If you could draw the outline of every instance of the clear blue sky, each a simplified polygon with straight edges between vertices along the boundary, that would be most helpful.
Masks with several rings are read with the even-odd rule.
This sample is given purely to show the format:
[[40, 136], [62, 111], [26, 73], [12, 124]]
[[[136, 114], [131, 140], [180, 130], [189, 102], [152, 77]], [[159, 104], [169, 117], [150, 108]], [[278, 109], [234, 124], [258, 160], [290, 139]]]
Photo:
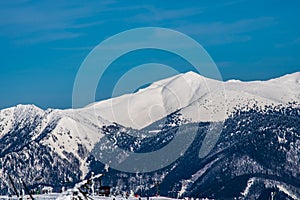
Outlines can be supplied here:
[[[267, 1], [243, 0], [219, 1], [164, 1], [160, 0], [148, 1], [135, 0], [119, 1], [104, 0], [100, 1], [70, 1], [64, 0], [58, 1], [46, 0], [42, 1], [18, 0], [0, 1], [0, 51], [1, 55], [0, 64], [0, 109], [18, 104], [35, 104], [43, 108], [67, 108], [72, 106], [72, 92], [73, 84], [77, 71], [87, 54], [99, 43], [110, 36], [129, 29], [150, 26], [170, 28], [185, 33], [203, 45], [218, 66], [224, 80], [232, 79], [249, 80], [263, 80], [295, 72], [300, 70], [300, 1], [296, 0], [286, 1], [271, 0]], [[176, 58], [172, 60], [170, 55], [150, 51], [140, 54], [145, 56], [145, 61], [158, 61], [164, 58], [170, 66], [180, 63]], [[126, 58], [119, 65], [131, 66], [136, 64], [136, 60]], [[104, 99], [109, 97], [109, 93], [104, 90], [97, 94], [97, 99]], [[110, 74], [112, 80], [119, 69], [115, 68]], [[108, 76], [106, 84], [109, 92], [110, 79]]]

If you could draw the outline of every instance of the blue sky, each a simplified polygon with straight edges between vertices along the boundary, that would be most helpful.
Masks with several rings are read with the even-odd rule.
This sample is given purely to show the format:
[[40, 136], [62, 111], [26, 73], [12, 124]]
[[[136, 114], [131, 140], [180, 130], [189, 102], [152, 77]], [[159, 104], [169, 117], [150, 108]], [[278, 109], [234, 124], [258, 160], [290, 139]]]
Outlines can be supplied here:
[[[264, 80], [290, 73], [300, 71], [300, 14], [299, 10], [300, 2], [296, 0], [286, 2], [274, 0], [265, 1], [245, 0], [219, 1], [139, 1], [135, 0], [125, 1], [113, 1], [109, 0], [95, 1], [68, 1], [64, 0], [55, 2], [50, 0], [40, 1], [20, 0], [0, 1], [0, 51], [1, 55], [0, 64], [0, 95], [0, 109], [18, 104], [35, 104], [43, 108], [69, 108], [72, 104], [72, 90], [77, 71], [87, 55], [97, 44], [111, 36], [128, 29], [151, 26], [168, 28], [176, 30], [188, 35], [204, 46], [216, 63], [224, 80], [232, 79], [249, 80]], [[184, 62], [165, 52], [144, 51], [136, 53], [144, 56], [143, 61], [148, 62], [161, 62], [173, 66], [182, 64], [182, 72], [188, 70], [184, 66]], [[121, 70], [116, 67], [106, 77], [104, 89], [97, 93], [97, 100], [104, 99], [109, 97], [113, 80]], [[136, 59], [130, 58], [119, 59], [118, 67], [130, 67], [140, 63]]]

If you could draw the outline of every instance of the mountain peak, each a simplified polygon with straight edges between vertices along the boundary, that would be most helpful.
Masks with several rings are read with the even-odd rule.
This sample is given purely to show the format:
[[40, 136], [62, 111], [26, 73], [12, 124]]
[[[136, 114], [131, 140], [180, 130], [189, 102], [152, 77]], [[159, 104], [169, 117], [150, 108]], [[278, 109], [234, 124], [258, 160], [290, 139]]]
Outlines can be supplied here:
[[[135, 93], [125, 95], [93, 104], [94, 109], [100, 117], [109, 121], [118, 123], [124, 126], [139, 129], [143, 128], [158, 120], [159, 120], [173, 112], [182, 110], [182, 114], [188, 119], [192, 121], [223, 121], [225, 116], [221, 113], [225, 110], [230, 114], [236, 106], [249, 105], [250, 102], [256, 102], [257, 106], [262, 106], [272, 104], [284, 104], [293, 101], [299, 101], [300, 97], [298, 84], [294, 81], [286, 81], [286, 79], [290, 80], [295, 80], [299, 78], [300, 72], [280, 78], [275, 81], [254, 81], [245, 83], [241, 81], [230, 81], [222, 82], [208, 78], [192, 71], [181, 74], [152, 83], [151, 85]], [[212, 117], [212, 110], [215, 110]], [[222, 98], [222, 94], [226, 94]]]
[[182, 74], [185, 76], [190, 77], [197, 77], [201, 76], [201, 75], [193, 71], [189, 71]]

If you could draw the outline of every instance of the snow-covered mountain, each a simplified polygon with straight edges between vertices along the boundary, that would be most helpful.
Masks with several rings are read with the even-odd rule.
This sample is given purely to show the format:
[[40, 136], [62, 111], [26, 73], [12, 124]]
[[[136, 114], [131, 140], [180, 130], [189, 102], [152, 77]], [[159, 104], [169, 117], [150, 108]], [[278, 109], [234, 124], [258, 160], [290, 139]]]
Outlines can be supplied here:
[[93, 107], [97, 115], [109, 121], [118, 123], [126, 127], [130, 127], [138, 129], [145, 127], [162, 118], [178, 110], [182, 113], [184, 118], [194, 122], [205, 121], [220, 121], [225, 119], [233, 110], [233, 108], [251, 104], [256, 104], [257, 106], [285, 104], [292, 101], [300, 101], [300, 72], [267, 81], [262, 81], [244, 82], [231, 80], [226, 82], [222, 82], [207, 78], [193, 72], [188, 72], [169, 78], [155, 82], [148, 87], [140, 90], [136, 93], [130, 94], [89, 105], [87, 109]]
[[[0, 183], [0, 189], [10, 185], [5, 180], [8, 174], [12, 174], [34, 184], [52, 185], [57, 187], [63, 185], [67, 182], [75, 182], [89, 174], [99, 163], [89, 155], [97, 143], [103, 137], [109, 135], [116, 141], [116, 145], [139, 151], [149, 151], [157, 149], [172, 139], [175, 129], [179, 126], [187, 126], [187, 130], [194, 129], [194, 122], [203, 123], [203, 127], [207, 127], [206, 123], [225, 120], [224, 132], [229, 134], [231, 130], [228, 120], [238, 124], [248, 120], [238, 118], [241, 122], [231, 120], [231, 114], [236, 110], [245, 107], [263, 110], [265, 106], [291, 106], [290, 102], [298, 102], [292, 106], [299, 108], [300, 96], [300, 72], [267, 81], [242, 82], [233, 80], [225, 82], [209, 79], [192, 72], [188, 72], [156, 82], [138, 92], [95, 103], [79, 109], [71, 109], [63, 110], [53, 109], [43, 110], [33, 105], [20, 105], [0, 111], [0, 176], [4, 177]], [[188, 184], [184, 182], [184, 178], [176, 180], [182, 187], [174, 185], [173, 190], [177, 189], [183, 194], [194, 194], [198, 186], [194, 185], [208, 168], [212, 167], [217, 160], [223, 160], [219, 158], [207, 162], [204, 158], [196, 168], [190, 171], [190, 175], [194, 174], [192, 180], [187, 176]], [[145, 185], [149, 191], [156, 186], [153, 178], [162, 180], [178, 166], [182, 166], [179, 161], [159, 175], [145, 175]], [[289, 150], [299, 146], [294, 137], [299, 137], [299, 128], [294, 125], [290, 127], [286, 125], [291, 130], [295, 129], [291, 138], [285, 138], [285, 135], [273, 135], [280, 138], [280, 144], [288, 139]], [[148, 139], [138, 140], [125, 135], [133, 131], [142, 131], [146, 134], [150, 131], [156, 130], [157, 136]], [[300, 156], [300, 151], [294, 150], [287, 159], [291, 162]], [[126, 174], [111, 170], [111, 176], [117, 180]], [[293, 177], [299, 178], [299, 171], [288, 172]], [[194, 157], [189, 154], [182, 160], [191, 159], [186, 162], [193, 162]], [[236, 129], [232, 137], [244, 131]], [[204, 137], [200, 127], [200, 144]], [[299, 120], [299, 112], [296, 111], [296, 119]], [[102, 170], [108, 167], [100, 164]], [[37, 181], [33, 181], [39, 176], [43, 176]], [[272, 125], [268, 127], [260, 127], [262, 131]], [[249, 152], [244, 159], [249, 159]], [[224, 141], [229, 140], [226, 134]], [[146, 127], [153, 127], [148, 131]], [[290, 166], [296, 166], [293, 162]], [[242, 162], [239, 157], [238, 161]]]
[[[246, 105], [254, 105], [259, 106], [285, 104], [293, 101], [300, 102], [300, 72], [267, 81], [261, 81], [245, 82], [230, 80], [232, 81], [222, 82], [207, 78], [193, 72], [189, 72], [155, 82], [148, 87], [132, 94], [128, 94], [115, 98], [103, 101], [97, 102], [80, 109], [56, 110], [49, 109], [45, 111], [33, 105], [20, 105], [0, 111], [0, 138], [10, 132], [23, 129], [29, 125], [32, 126], [32, 132], [28, 133], [32, 140], [40, 139], [42, 143], [49, 146], [61, 156], [64, 157], [63, 151], [74, 153], [78, 151], [78, 144], [82, 144], [89, 151], [93, 148], [94, 144], [102, 137], [101, 130], [102, 126], [116, 123], [126, 127], [137, 129], [143, 128], [177, 111], [186, 122], [198, 122], [221, 121], [227, 118], [235, 108], [240, 108]], [[53, 130], [49, 131], [51, 136], [47, 135], [47, 139], [42, 138], [45, 131], [49, 126], [53, 126]], [[3, 153], [8, 147], [2, 150]]]
[[[126, 127], [141, 129], [166, 116], [174, 112], [179, 110], [183, 117], [193, 122], [208, 121], [221, 121], [227, 118], [235, 108], [242, 107], [246, 105], [256, 104], [258, 106], [285, 104], [295, 101], [300, 102], [300, 72], [273, 79], [266, 81], [260, 81], [244, 82], [236, 80], [231, 80], [223, 82], [207, 78], [193, 72], [187, 72], [159, 81], [152, 83], [149, 87], [142, 89], [135, 93], [129, 94], [95, 103], [80, 109], [70, 110], [53, 110], [51, 109], [44, 111], [33, 105], [20, 105], [0, 111], [0, 136], [8, 132], [13, 126], [13, 122], [20, 122], [24, 120], [28, 123], [32, 122], [33, 118], [39, 116], [43, 119], [40, 125], [40, 129], [35, 131], [40, 131], [55, 118], [60, 118], [61, 123], [66, 125], [78, 122], [85, 122], [87, 126], [111, 124], [110, 123], [114, 122]], [[95, 132], [86, 130], [85, 132]], [[214, 113], [213, 117], [210, 112]]]

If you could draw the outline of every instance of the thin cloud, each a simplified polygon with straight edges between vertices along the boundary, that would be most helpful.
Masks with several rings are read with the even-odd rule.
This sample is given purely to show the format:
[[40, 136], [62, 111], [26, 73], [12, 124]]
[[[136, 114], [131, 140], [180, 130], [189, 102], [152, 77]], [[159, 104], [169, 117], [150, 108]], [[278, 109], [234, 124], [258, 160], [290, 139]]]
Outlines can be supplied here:
[[189, 17], [203, 13], [203, 9], [201, 8], [189, 8], [175, 9], [171, 9], [165, 10], [167, 9], [156, 8], [152, 6], [144, 6], [144, 9], [146, 12], [134, 16], [127, 19], [128, 21], [143, 22], [150, 22], [154, 21], [157, 22], [172, 19], [172, 20], [182, 18]]
[[268, 57], [256, 58], [258, 59], [251, 62], [247, 61], [228, 61], [230, 60], [223, 61], [219, 61], [216, 63], [218, 67], [227, 68], [237, 69], [243, 67], [241, 68], [248, 69], [259, 68], [270, 69], [274, 68], [274, 69], [278, 68], [282, 68], [284, 66], [289, 65], [290, 70], [291, 69], [298, 69], [300, 64], [300, 60], [296, 58], [291, 56], [280, 56], [282, 57], [274, 56], [266, 56]]
[[94, 46], [83, 46], [79, 47], [66, 47], [52, 48], [55, 50], [70, 51], [79, 51], [86, 50], [90, 51], [96, 47]]
[[176, 28], [176, 29], [185, 33], [189, 35], [198, 36], [202, 38], [206, 43], [211, 45], [228, 43], [239, 42], [244, 42], [252, 39], [251, 38], [250, 33], [257, 30], [263, 29], [276, 24], [276, 20], [271, 17], [260, 17], [262, 18], [247, 19], [239, 20], [231, 23], [225, 22], [216, 22], [201, 24], [193, 24], [181, 26]]
[[274, 46], [277, 48], [290, 47], [288, 46], [296, 45], [300, 44], [300, 37], [297, 38], [290, 41], [279, 43], [275, 44]]
[[233, 34], [246, 33], [252, 31], [258, 30], [269, 26], [275, 24], [275, 19], [271, 17], [262, 17], [260, 18], [239, 20], [234, 22], [229, 23], [225, 22], [215, 22], [203, 24], [197, 24], [187, 25], [182, 27], [178, 27], [179, 29], [183, 29], [190, 34], [202, 34], [206, 35], [223, 33], [226, 34]]
[[47, 42], [59, 40], [66, 39], [70, 39], [77, 38], [83, 35], [81, 33], [63, 32], [53, 32], [51, 33], [40, 34], [36, 37], [25, 37], [19, 40], [19, 44], [28, 44], [39, 43], [47, 41]]
[[220, 5], [223, 6], [230, 6], [242, 3], [243, 3], [247, 0], [232, 0], [234, 1], [229, 1], [225, 2], [222, 4]]
[[17, 41], [26, 42], [40, 42], [52, 40], [57, 40], [61, 39], [78, 37], [82, 35], [81, 33], [74, 33], [69, 29], [80, 29], [85, 27], [99, 25], [102, 21], [91, 22], [88, 18], [93, 16], [105, 9], [108, 4], [106, 1], [102, 1], [96, 5], [92, 6], [90, 4], [78, 3], [73, 3], [62, 1], [54, 5], [52, 1], [34, 2], [22, 1], [20, 0], [14, 3], [1, 3], [0, 8], [1, 16], [0, 21], [1, 35], [8, 37]]

